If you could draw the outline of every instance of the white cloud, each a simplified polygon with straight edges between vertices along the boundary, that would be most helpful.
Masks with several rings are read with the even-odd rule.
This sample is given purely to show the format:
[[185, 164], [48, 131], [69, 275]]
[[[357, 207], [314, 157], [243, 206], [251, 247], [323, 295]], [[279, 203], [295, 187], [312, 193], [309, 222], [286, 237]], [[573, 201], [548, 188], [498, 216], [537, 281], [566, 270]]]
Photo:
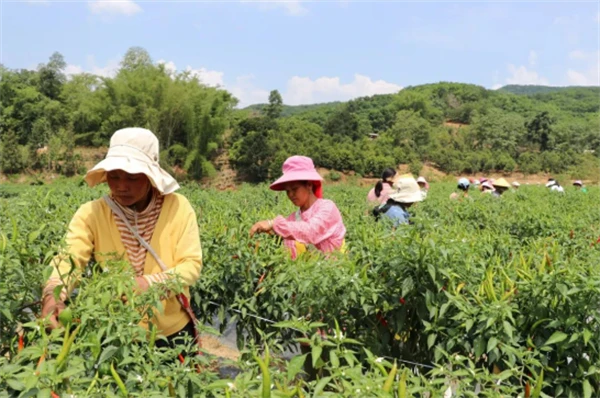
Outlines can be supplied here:
[[97, 65], [94, 56], [88, 56], [86, 62], [86, 67], [79, 66], [81, 65], [68, 64], [65, 69], [65, 75], [70, 76], [82, 73], [88, 73], [103, 77], [113, 77], [117, 72], [119, 68], [119, 60], [115, 59], [114, 60], [110, 60], [103, 66]]
[[377, 94], [385, 94], [394, 93], [399, 91], [403, 88], [396, 84], [380, 80], [373, 81], [370, 77], [358, 74], [355, 74], [353, 82], [347, 83], [341, 83], [339, 77], [321, 77], [314, 80], [307, 77], [294, 76], [288, 82], [286, 91], [283, 95], [284, 103], [292, 105], [324, 102], [337, 101], [343, 101], [363, 96], [371, 96]]
[[[196, 77], [199, 81], [208, 86], [215, 87], [220, 87], [224, 86], [223, 75], [224, 77], [224, 72], [209, 70], [205, 68], [200, 68], [196, 69], [188, 65], [185, 69], [181, 70], [181, 72], [187, 72], [192, 77]], [[156, 63], [160, 64], [164, 64], [167, 71], [172, 76], [176, 74], [178, 70], [176, 64], [172, 61], [166, 61], [161, 59]]]
[[253, 75], [238, 76], [234, 84], [226, 87], [239, 101], [238, 107], [243, 108], [251, 104], [264, 103], [268, 102], [269, 91], [255, 86], [254, 82], [255, 78]]
[[574, 50], [569, 53], [569, 58], [575, 60], [583, 60], [587, 58], [588, 57], [588, 53], [585, 52], [580, 50]]
[[529, 85], [547, 85], [549, 84], [547, 79], [541, 76], [539, 76], [537, 72], [532, 70], [528, 70], [526, 66], [516, 66], [509, 63], [508, 70], [512, 76], [506, 78], [506, 84]]
[[258, 4], [260, 9], [265, 10], [280, 8], [284, 9], [287, 14], [294, 16], [300, 16], [308, 14], [308, 9], [301, 4], [301, 0], [277, 0], [265, 1], [245, 0], [241, 0], [242, 3], [251, 3]]
[[190, 66], [186, 66], [185, 72], [189, 72], [191, 76], [197, 77], [202, 83], [208, 86], [217, 87], [223, 86], [224, 84], [223, 80], [224, 72], [208, 70], [209, 69], [203, 68], [195, 69]]
[[570, 69], [567, 72], [567, 78], [570, 85], [583, 86], [600, 86], [600, 79], [597, 66], [596, 66], [586, 70], [588, 71], [581, 72]]
[[142, 8], [132, 0], [96, 0], [88, 3], [90, 9], [94, 14], [113, 15], [125, 15], [130, 16], [142, 11]]
[[494, 84], [491, 88], [492, 90], [496, 90], [502, 87], [504, 85], [500, 84]]
[[534, 50], [530, 50], [529, 57], [529, 66], [531, 67], [535, 67], [537, 63], [538, 56], [536, 52]]

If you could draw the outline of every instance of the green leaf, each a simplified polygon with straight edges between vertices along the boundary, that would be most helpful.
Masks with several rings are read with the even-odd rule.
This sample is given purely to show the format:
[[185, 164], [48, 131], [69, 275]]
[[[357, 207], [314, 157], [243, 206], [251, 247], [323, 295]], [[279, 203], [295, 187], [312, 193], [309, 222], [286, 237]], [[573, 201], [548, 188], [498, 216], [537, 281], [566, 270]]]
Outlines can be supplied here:
[[486, 352], [488, 353], [494, 349], [498, 345], [498, 341], [497, 338], [493, 337], [491, 337], [488, 341], [487, 346], [487, 350]]
[[428, 337], [427, 341], [428, 345], [428, 348], [431, 348], [435, 343], [437, 336], [437, 334], [430, 334]]
[[465, 323], [465, 329], [467, 333], [473, 326], [474, 324], [474, 321], [471, 319], [468, 319]]
[[294, 357], [289, 361], [287, 369], [287, 378], [288, 382], [289, 382], [295, 378], [297, 374], [301, 372], [308, 354], [304, 354], [304, 355]]
[[338, 368], [340, 365], [339, 359], [336, 353], [332, 350], [330, 353], [330, 360], [331, 364], [334, 368]]
[[98, 364], [100, 364], [106, 361], [112, 357], [116, 352], [119, 348], [115, 346], [110, 346], [106, 348], [105, 348], [100, 356], [99, 361], [98, 359]]
[[592, 334], [588, 329], [584, 329], [583, 333], [584, 343], [587, 347], [587, 345], [592, 336]]
[[591, 398], [593, 390], [592, 391], [592, 387], [590, 384], [589, 380], [586, 379], [583, 383], [583, 394], [584, 398]]
[[545, 343], [544, 345], [550, 345], [558, 343], [563, 341], [569, 336], [561, 331], [557, 331], [553, 333], [553, 334]]
[[509, 337], [511, 340], [513, 337], [513, 328], [511, 324], [507, 321], [503, 321], [503, 327], [505, 332]]
[[485, 342], [483, 338], [481, 336], [476, 339], [475, 338], [474, 344], [475, 354], [476, 358], [478, 358], [484, 353], [485, 347]]
[[316, 384], [313, 394], [313, 397], [318, 397], [321, 395], [319, 395], [327, 384], [330, 381], [331, 377], [326, 377], [322, 379]]
[[313, 367], [315, 367], [317, 362], [319, 359], [321, 355], [322, 351], [322, 347], [318, 346], [314, 346], [311, 353], [312, 355], [312, 363]]
[[23, 383], [15, 379], [8, 379], [6, 382], [11, 389], [18, 391], [22, 391], [25, 387]]

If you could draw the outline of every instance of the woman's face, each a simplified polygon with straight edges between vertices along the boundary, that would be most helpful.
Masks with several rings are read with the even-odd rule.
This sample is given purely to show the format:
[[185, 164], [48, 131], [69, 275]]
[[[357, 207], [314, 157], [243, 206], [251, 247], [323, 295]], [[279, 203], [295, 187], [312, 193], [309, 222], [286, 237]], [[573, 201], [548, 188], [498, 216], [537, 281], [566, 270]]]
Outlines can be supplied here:
[[291, 202], [296, 206], [301, 208], [305, 206], [308, 202], [310, 198], [312, 191], [312, 184], [302, 181], [293, 181], [285, 184], [284, 187], [288, 197]]
[[145, 202], [148, 196], [148, 193], [151, 188], [151, 184], [149, 178], [144, 174], [129, 174], [122, 170], [115, 170], [107, 172], [107, 181], [113, 197], [117, 202], [123, 206], [131, 206]]

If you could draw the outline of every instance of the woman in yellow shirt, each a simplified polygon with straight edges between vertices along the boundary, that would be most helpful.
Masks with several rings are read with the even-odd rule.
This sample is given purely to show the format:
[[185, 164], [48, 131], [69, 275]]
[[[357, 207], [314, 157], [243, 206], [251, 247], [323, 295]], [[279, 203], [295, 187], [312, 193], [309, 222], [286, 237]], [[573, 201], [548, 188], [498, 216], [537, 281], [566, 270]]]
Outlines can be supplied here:
[[[44, 288], [42, 316], [49, 318], [50, 328], [58, 327], [57, 316], [65, 307], [64, 303], [76, 283], [77, 279], [91, 258], [101, 263], [115, 255], [127, 259], [133, 268], [138, 291], [146, 291], [153, 283], [161, 283], [178, 274], [184, 285], [184, 294], [190, 300], [189, 286], [193, 285], [199, 277], [202, 265], [202, 255], [196, 214], [186, 197], [173, 192], [180, 187], [175, 179], [159, 166], [159, 141], [151, 131], [140, 128], [125, 128], [113, 133], [106, 158], [86, 174], [85, 180], [91, 187], [107, 181], [111, 196], [84, 203], [75, 214], [69, 225], [66, 237], [66, 250], [54, 259], [54, 270]], [[193, 314], [183, 306], [185, 299], [172, 296], [162, 301], [163, 311], [156, 314], [151, 321], [158, 327], [158, 331], [171, 344], [174, 337], [194, 333]], [[63, 286], [59, 300], [55, 299], [53, 292], [57, 286]], [[71, 267], [70, 258], [77, 267], [74, 274], [67, 276]], [[138, 234], [150, 247], [143, 245], [130, 227], [134, 227]], [[142, 326], [148, 327], [145, 321]]]

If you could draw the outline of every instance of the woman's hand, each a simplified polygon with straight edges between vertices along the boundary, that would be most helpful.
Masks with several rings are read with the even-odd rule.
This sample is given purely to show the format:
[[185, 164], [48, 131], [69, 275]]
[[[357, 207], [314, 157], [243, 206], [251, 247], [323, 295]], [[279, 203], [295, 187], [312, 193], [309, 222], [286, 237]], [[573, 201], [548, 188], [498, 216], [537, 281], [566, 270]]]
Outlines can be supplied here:
[[250, 235], [251, 237], [255, 235], [257, 233], [268, 233], [272, 231], [273, 229], [273, 222], [270, 220], [265, 220], [257, 222], [253, 225], [250, 231]]
[[135, 278], [135, 280], [137, 285], [136, 289], [135, 287], [136, 292], [140, 293], [144, 292], [149, 289], [149, 284], [147, 280], [144, 277], [140, 276], [139, 276]]
[[56, 301], [52, 295], [47, 295], [44, 299], [42, 305], [42, 310], [41, 314], [42, 318], [47, 318], [48, 322], [48, 329], [52, 330], [57, 328], [61, 325], [58, 320], [58, 315], [66, 308], [65, 304], [61, 301]]

